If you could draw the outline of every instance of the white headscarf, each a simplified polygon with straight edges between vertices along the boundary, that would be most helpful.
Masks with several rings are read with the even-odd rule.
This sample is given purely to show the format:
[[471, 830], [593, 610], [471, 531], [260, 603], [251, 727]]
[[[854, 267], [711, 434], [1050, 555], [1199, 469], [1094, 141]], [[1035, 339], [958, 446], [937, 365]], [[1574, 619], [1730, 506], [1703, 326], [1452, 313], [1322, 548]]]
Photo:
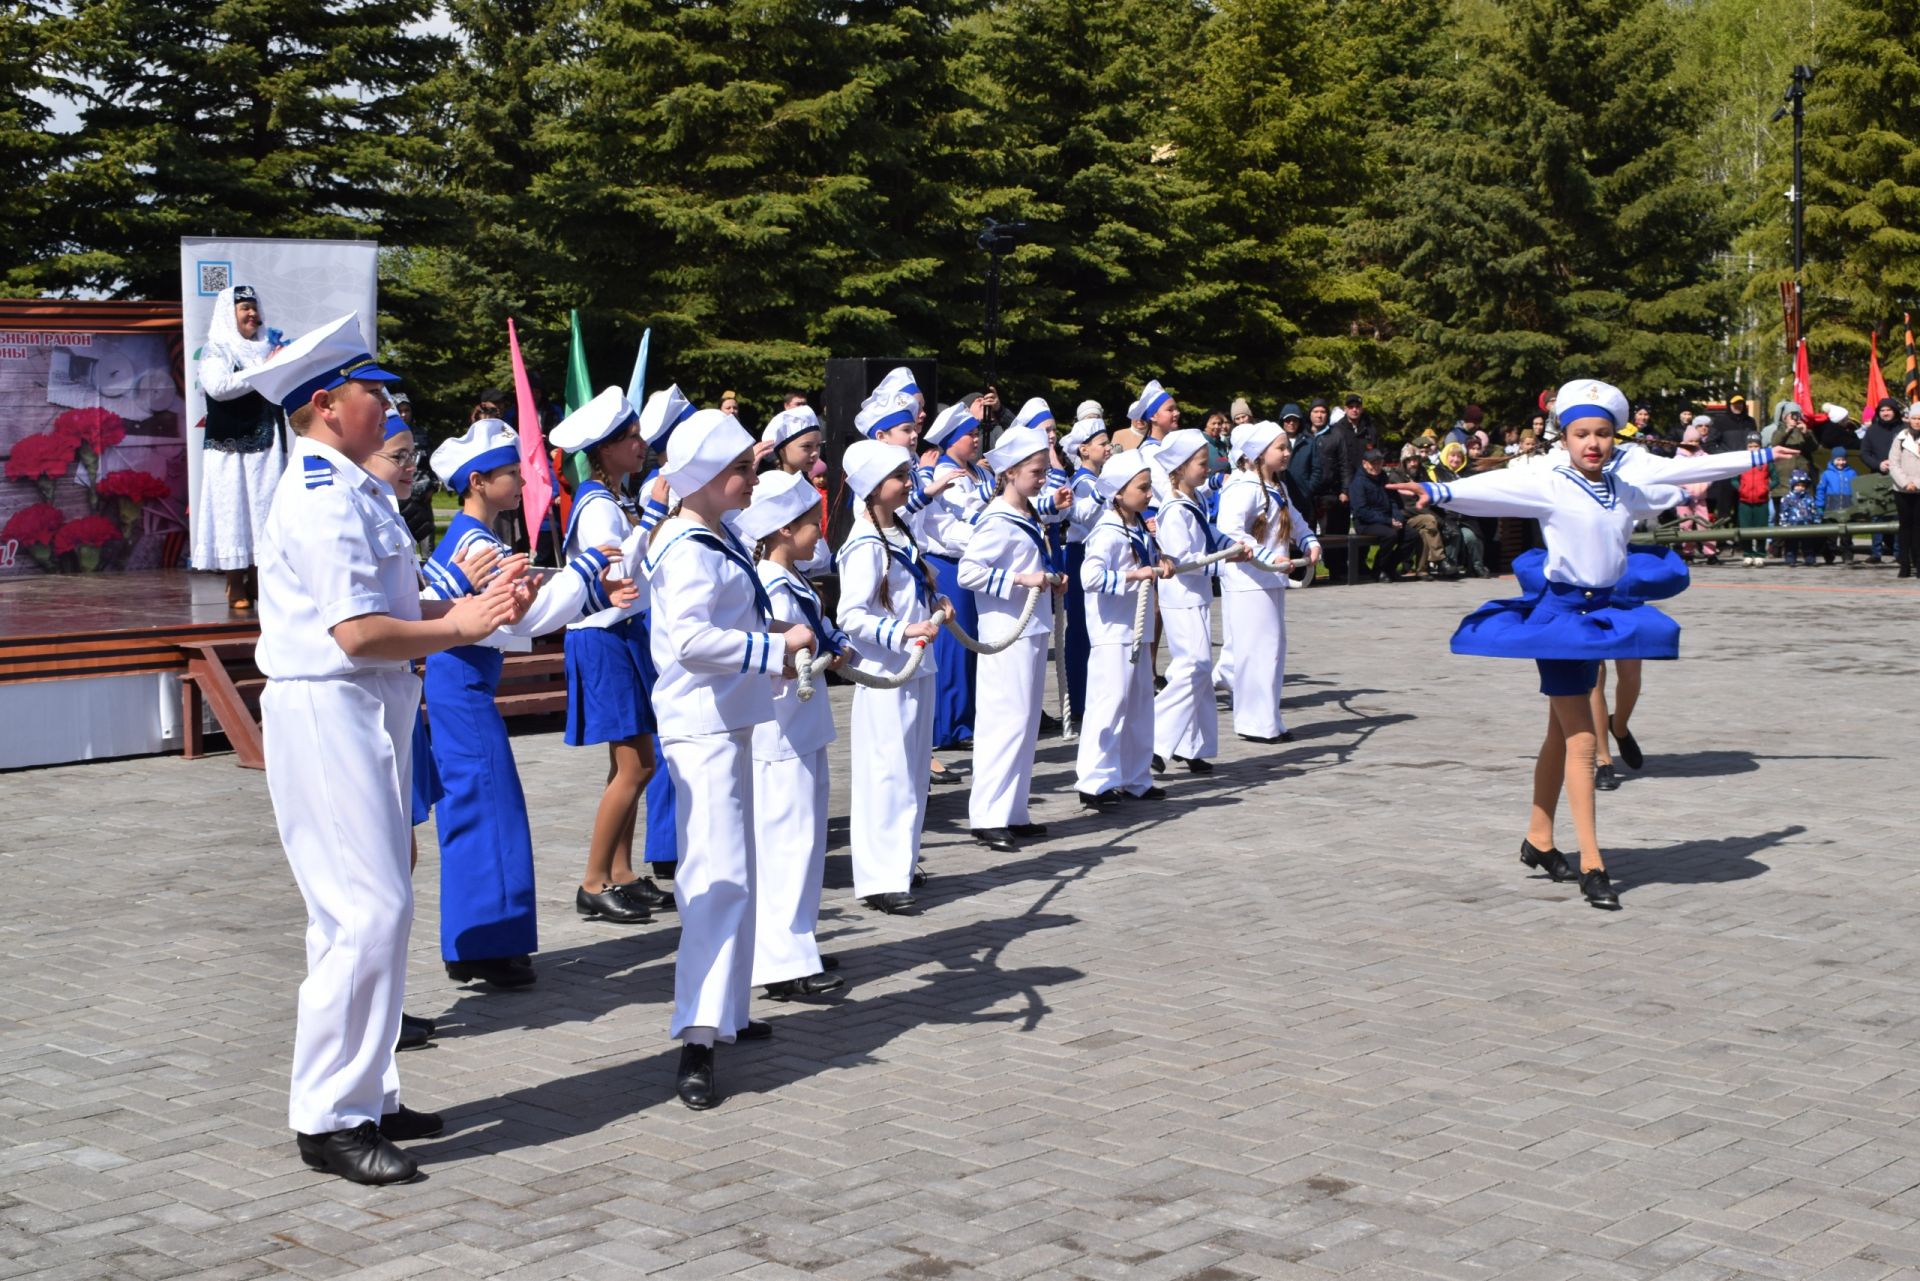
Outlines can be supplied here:
[[270, 344], [264, 322], [258, 338], [249, 341], [240, 334], [235, 318], [234, 286], [230, 285], [221, 290], [216, 299], [206, 341], [201, 352], [202, 359], [217, 355], [225, 357], [235, 368], [250, 368], [265, 361], [270, 354]]

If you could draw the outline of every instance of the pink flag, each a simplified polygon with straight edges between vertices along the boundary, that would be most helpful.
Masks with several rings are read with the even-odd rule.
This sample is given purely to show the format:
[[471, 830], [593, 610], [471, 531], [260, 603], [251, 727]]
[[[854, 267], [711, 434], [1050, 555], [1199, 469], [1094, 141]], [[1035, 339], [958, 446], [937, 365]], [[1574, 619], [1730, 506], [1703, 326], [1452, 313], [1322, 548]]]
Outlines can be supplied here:
[[553, 501], [555, 489], [551, 466], [547, 455], [538, 407], [527, 377], [513, 321], [510, 317], [508, 325], [512, 370], [517, 404], [519, 449], [523, 482], [523, 506], [530, 545], [536, 553], [533, 559], [537, 564], [541, 525]]

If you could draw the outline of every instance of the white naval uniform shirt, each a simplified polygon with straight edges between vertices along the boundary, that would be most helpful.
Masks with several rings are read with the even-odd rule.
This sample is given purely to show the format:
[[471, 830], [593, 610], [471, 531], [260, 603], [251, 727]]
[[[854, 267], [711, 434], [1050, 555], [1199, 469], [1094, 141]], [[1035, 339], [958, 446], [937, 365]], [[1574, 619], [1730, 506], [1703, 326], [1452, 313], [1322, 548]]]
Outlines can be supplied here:
[[[1292, 510], [1283, 488], [1266, 485], [1250, 471], [1236, 471], [1221, 489], [1218, 522], [1220, 534], [1253, 550], [1255, 561], [1222, 563], [1220, 573], [1223, 591], [1273, 590], [1286, 588], [1286, 576], [1262, 567], [1286, 559], [1304, 558], [1319, 542], [1299, 512]], [[1252, 527], [1264, 513], [1266, 520], [1263, 537], [1255, 538]], [[1281, 534], [1282, 523], [1289, 525], [1292, 547]]]
[[[771, 619], [759, 610], [763, 593], [750, 554], [727, 532], [716, 533], [690, 517], [676, 515], [655, 531], [643, 565], [652, 595], [650, 652], [659, 675], [652, 702], [661, 737], [730, 733], [774, 718], [773, 691], [784, 667], [785, 643], [767, 627]], [[714, 546], [718, 538], [727, 550]]]
[[[1015, 585], [1016, 575], [1050, 570], [1044, 550], [1044, 533], [1038, 521], [1003, 498], [997, 498], [982, 512], [958, 565], [958, 585], [974, 592], [981, 637], [997, 643], [1006, 637], [1024, 607], [1029, 589]], [[1052, 590], [1043, 586], [1032, 617], [1020, 635], [1026, 637], [1050, 635], [1052, 628]]]
[[1088, 537], [1079, 583], [1071, 584], [1068, 590], [1084, 590], [1089, 643], [1094, 646], [1130, 643], [1139, 592], [1153, 593], [1156, 580], [1128, 582], [1128, 574], [1137, 567], [1158, 565], [1158, 555], [1152, 536], [1143, 527], [1129, 527], [1118, 513], [1110, 509], [1095, 523]]

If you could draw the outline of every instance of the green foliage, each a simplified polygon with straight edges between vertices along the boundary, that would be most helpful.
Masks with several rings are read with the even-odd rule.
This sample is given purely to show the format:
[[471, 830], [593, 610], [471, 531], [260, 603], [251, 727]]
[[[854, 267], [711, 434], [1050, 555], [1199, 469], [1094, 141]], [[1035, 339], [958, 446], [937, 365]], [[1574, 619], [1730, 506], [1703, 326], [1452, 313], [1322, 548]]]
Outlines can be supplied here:
[[0, 7], [0, 185], [9, 193], [0, 211], [0, 278], [12, 287], [29, 280], [32, 262], [46, 252], [39, 225], [46, 214], [42, 182], [58, 155], [60, 139], [48, 129], [51, 113], [43, 96], [53, 87], [43, 68], [51, 21], [41, 6], [14, 0]]

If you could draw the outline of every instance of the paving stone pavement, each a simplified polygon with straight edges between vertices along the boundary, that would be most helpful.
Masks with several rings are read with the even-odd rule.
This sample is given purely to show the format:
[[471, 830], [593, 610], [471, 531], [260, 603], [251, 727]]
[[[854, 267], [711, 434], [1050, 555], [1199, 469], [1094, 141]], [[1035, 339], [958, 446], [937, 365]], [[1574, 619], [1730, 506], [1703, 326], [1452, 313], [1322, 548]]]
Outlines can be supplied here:
[[[768, 1006], [777, 1038], [720, 1052], [725, 1106], [697, 1116], [672, 1101], [667, 1016], [675, 928], [618, 929], [577, 921], [569, 900], [602, 765], [547, 733], [515, 740], [533, 809], [543, 903], [539, 986], [491, 996], [449, 984], [437, 960], [437, 854], [424, 827], [409, 1009], [441, 1019], [438, 1045], [401, 1056], [409, 1101], [447, 1112], [448, 1136], [414, 1145], [430, 1176], [405, 1188], [362, 1189], [304, 1170], [286, 1131], [284, 1091], [303, 919], [258, 774], [215, 760], [141, 759], [8, 775], [0, 856], [9, 909], [0, 927], [0, 1277], [249, 1278], [1023, 1278], [1822, 1278], [1920, 1277], [1920, 1082], [1913, 903], [1920, 863], [1901, 811], [1916, 751], [1914, 595], [1886, 569], [1710, 570], [1673, 608], [1687, 628], [1682, 663], [1652, 665], [1635, 727], [1650, 760], [1602, 803], [1602, 832], [1626, 911], [1603, 915], [1518, 865], [1530, 759], [1545, 718], [1527, 664], [1450, 657], [1445, 638], [1464, 609], [1511, 584], [1342, 588], [1293, 593], [1288, 717], [1299, 741], [1274, 750], [1228, 738], [1213, 777], [1170, 776], [1171, 799], [1100, 818], [1075, 811], [1071, 745], [1045, 743], [1038, 785], [1052, 839], [1007, 857], [964, 842], [964, 787], [935, 788], [926, 913], [888, 919], [855, 904], [838, 819], [821, 934], [850, 982], [842, 1000]], [[844, 814], [845, 741], [834, 768]]]

